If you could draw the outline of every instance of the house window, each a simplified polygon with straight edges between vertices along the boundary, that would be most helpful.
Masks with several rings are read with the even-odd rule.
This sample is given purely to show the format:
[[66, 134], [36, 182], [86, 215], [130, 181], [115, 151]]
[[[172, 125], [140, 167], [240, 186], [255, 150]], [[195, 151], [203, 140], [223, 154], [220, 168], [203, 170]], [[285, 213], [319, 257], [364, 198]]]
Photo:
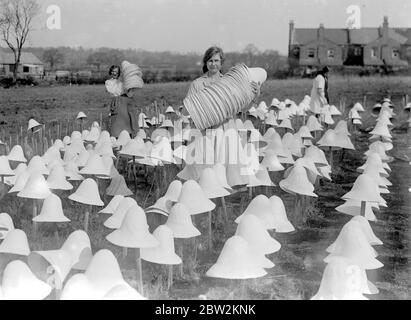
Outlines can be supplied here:
[[400, 56], [400, 52], [398, 48], [394, 48], [392, 51], [392, 57], [395, 58], [399, 58]]
[[23, 66], [23, 73], [29, 73], [30, 70], [28, 66]]
[[327, 52], [327, 57], [332, 59], [332, 57], [333, 59], [335, 55], [335, 51], [332, 49], [328, 49]]
[[356, 56], [360, 56], [362, 53], [362, 51], [360, 47], [354, 47], [353, 54]]
[[374, 47], [372, 48], [371, 49], [371, 57], [373, 58], [377, 58], [377, 56], [378, 48]]
[[308, 51], [308, 57], [310, 58], [314, 58], [315, 56], [315, 49], [313, 48], [309, 48]]

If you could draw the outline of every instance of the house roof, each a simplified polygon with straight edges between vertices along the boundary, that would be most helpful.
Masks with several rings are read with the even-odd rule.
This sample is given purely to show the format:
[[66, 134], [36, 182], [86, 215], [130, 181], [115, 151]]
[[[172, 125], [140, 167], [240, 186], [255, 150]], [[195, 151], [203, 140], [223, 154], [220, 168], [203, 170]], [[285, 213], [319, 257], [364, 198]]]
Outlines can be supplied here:
[[[380, 28], [343, 29], [332, 29], [324, 28], [324, 39], [340, 45], [349, 44], [367, 44], [379, 39], [382, 35], [382, 29]], [[304, 45], [317, 40], [318, 34], [318, 28], [293, 28], [292, 42], [291, 45]], [[389, 38], [394, 40], [402, 44], [411, 44], [411, 28], [389, 28], [388, 33]]]
[[[43, 62], [32, 53], [30, 52], [22, 52], [21, 55], [20, 63], [23, 64], [39, 65], [43, 65]], [[15, 64], [14, 55], [11, 51], [7, 51], [3, 49], [0, 49], [0, 64]]]

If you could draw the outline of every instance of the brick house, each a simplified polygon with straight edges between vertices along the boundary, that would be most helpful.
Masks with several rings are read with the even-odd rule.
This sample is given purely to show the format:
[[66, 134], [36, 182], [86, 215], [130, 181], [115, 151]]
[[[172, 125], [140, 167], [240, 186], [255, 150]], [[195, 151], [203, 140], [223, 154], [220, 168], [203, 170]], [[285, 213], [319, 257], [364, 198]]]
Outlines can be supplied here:
[[325, 28], [323, 24], [320, 24], [319, 28], [294, 28], [294, 21], [290, 21], [289, 38], [289, 54], [288, 56], [289, 64], [292, 69], [317, 67], [321, 65], [338, 66], [352, 66], [375, 67], [387, 66], [388, 67], [407, 67], [411, 65], [411, 28], [390, 28], [388, 24], [388, 18], [384, 17], [383, 26], [376, 28], [347, 29], [341, 28]]

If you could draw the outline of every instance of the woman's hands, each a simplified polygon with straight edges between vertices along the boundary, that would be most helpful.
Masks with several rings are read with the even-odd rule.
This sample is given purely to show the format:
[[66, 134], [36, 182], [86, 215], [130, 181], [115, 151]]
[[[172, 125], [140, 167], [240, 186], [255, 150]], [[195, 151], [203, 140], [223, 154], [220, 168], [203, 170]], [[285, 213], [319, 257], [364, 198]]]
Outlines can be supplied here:
[[259, 97], [261, 92], [260, 93], [261, 84], [254, 81], [251, 82], [252, 91], [254, 95], [255, 96], [253, 100], [254, 102], [257, 101], [258, 97]]

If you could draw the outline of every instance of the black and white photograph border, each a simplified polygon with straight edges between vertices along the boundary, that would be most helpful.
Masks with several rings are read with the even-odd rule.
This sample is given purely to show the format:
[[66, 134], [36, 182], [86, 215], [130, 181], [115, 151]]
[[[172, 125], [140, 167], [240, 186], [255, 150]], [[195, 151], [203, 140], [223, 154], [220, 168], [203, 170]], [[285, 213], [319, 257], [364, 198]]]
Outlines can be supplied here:
[[287, 0], [0, 0], [0, 300], [142, 300], [152, 317], [260, 316], [259, 302], [277, 300], [409, 300], [411, 296], [411, 216], [411, 2], [407, 0]]

